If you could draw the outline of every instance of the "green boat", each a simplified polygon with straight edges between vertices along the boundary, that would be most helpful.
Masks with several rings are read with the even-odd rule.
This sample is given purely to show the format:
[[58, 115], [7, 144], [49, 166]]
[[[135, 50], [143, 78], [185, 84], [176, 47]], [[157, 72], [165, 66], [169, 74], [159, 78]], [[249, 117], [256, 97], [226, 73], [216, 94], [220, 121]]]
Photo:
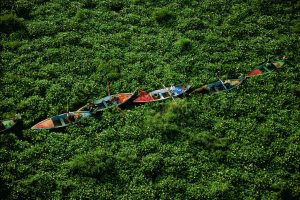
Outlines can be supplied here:
[[284, 57], [281, 59], [276, 61], [272, 61], [268, 60], [259, 65], [256, 69], [252, 70], [250, 73], [245, 76], [245, 78], [247, 78], [264, 74], [267, 74], [284, 67], [287, 65], [287, 62], [285, 57]]

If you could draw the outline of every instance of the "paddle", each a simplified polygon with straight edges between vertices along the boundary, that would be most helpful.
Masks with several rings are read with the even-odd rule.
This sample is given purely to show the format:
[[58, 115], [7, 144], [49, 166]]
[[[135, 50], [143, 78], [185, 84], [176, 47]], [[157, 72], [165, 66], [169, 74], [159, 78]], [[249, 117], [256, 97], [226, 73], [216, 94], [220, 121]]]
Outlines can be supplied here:
[[110, 96], [110, 83], [111, 82], [107, 81], [107, 96]]
[[169, 88], [167, 88], [163, 83], [163, 88], [164, 86], [167, 90], [172, 99], [174, 100], [174, 98]]
[[228, 91], [228, 90], [224, 83], [220, 78], [219, 80], [224, 88], [225, 88], [226, 91]]
[[222, 86], [224, 87], [227, 92], [228, 90], [223, 81], [221, 80], [220, 76], [220, 72], [219, 70], [216, 74], [216, 76], [217, 80], [221, 82]]

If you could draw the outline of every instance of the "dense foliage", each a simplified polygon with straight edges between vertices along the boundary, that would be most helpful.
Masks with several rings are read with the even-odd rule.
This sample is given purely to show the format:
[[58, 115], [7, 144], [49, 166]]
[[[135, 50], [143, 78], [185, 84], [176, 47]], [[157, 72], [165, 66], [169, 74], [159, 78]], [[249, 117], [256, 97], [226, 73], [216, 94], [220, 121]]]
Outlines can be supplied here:
[[[300, 3], [294, 0], [255, 0], [251, 1], [237, 0], [104, 0], [1, 0], [0, 33], [0, 117], [7, 119], [20, 112], [23, 118], [23, 127], [0, 135], [0, 198], [6, 199], [207, 199], [300, 199], [299, 174], [300, 141], [299, 122], [299, 77], [300, 73], [299, 34], [299, 15]], [[228, 93], [195, 96], [162, 102], [148, 104], [125, 110], [121, 113], [114, 109], [109, 110], [98, 116], [88, 118], [80, 123], [55, 132], [29, 130], [33, 124], [50, 116], [76, 109], [87, 102], [106, 96], [106, 81], [111, 81], [111, 93], [130, 92], [139, 87], [149, 91], [173, 84], [188, 84], [200, 86], [213, 80], [216, 72], [220, 70], [224, 78], [236, 78], [242, 73], [248, 73], [264, 59], [284, 55], [289, 58], [289, 66], [267, 76], [252, 77], [241, 87]]]

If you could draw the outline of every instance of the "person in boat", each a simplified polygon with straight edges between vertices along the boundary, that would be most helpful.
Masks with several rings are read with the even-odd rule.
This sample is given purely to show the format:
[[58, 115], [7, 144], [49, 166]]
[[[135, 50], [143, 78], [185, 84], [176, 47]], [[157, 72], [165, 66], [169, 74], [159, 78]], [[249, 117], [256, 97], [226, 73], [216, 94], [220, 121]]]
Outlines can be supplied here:
[[108, 104], [109, 102], [109, 105], [112, 105], [117, 103], [119, 99], [118, 98], [117, 96], [111, 96], [113, 97], [109, 100]]
[[240, 84], [244, 79], [245, 81], [245, 77], [242, 73], [238, 78], [239, 79], [228, 79], [223, 82], [223, 83], [227, 89], [229, 89]]
[[70, 122], [71, 123], [75, 121], [75, 118], [73, 113], [68, 112], [66, 118], [66, 120]]
[[97, 109], [98, 105], [92, 103], [88, 103], [87, 106], [87, 110], [91, 113], [92, 113]]
[[152, 95], [153, 99], [156, 100], [156, 99], [160, 99], [160, 95], [157, 93], [156, 93]]

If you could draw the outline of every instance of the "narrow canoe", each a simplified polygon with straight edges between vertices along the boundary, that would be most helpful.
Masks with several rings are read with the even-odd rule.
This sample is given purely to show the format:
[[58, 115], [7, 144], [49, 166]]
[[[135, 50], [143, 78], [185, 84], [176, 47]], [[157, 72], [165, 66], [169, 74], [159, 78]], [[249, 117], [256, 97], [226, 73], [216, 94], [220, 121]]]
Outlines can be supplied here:
[[264, 74], [267, 74], [272, 72], [276, 70], [285, 66], [287, 65], [286, 60], [279, 60], [268, 64], [266, 63], [264, 63], [260, 65], [255, 69], [250, 72], [250, 73], [245, 76], [245, 78], [247, 78]]
[[80, 111], [89, 111], [93, 113], [95, 113], [101, 111], [102, 111], [111, 107], [120, 106], [124, 105], [126, 103], [134, 97], [135, 93], [135, 92], [131, 93], [119, 93], [114, 95], [110, 95], [95, 101], [91, 104], [86, 105], [77, 110]]
[[194, 89], [190, 94], [201, 93], [211, 93], [215, 92], [228, 91], [233, 89], [236, 88], [241, 85], [241, 84], [244, 80], [244, 77], [242, 77], [238, 79], [228, 79], [224, 81], [220, 80], [213, 82], [209, 84], [207, 84], [199, 88]]
[[159, 101], [167, 99], [174, 97], [177, 97], [183, 94], [189, 90], [191, 86], [187, 85], [189, 86], [173, 86], [157, 90], [148, 93], [144, 91], [140, 91], [140, 93], [138, 97], [132, 102], [136, 103], [144, 103], [148, 102]]
[[224, 81], [220, 80], [210, 84], [208, 84], [208, 88], [209, 92], [213, 92], [228, 91], [238, 87], [243, 81], [245, 79], [229, 79]]
[[64, 114], [54, 116], [50, 118], [44, 120], [38, 123], [31, 128], [32, 129], [53, 129], [62, 128], [67, 126], [73, 123], [77, 123], [79, 121], [83, 118], [87, 117], [91, 115], [91, 113], [87, 111], [75, 111], [77, 112], [62, 113]]

